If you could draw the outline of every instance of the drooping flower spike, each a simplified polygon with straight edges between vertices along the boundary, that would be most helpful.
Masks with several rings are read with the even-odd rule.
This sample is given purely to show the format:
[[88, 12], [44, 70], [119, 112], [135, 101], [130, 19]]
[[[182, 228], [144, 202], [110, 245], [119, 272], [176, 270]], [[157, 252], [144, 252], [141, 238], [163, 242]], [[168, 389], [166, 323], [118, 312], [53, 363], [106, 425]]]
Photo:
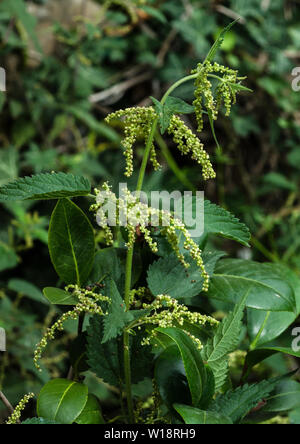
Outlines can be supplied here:
[[169, 212], [150, 207], [142, 202], [126, 188], [121, 197], [117, 198], [106, 182], [100, 190], [95, 190], [97, 203], [91, 206], [90, 210], [96, 212], [96, 219], [99, 226], [103, 229], [106, 236], [107, 244], [111, 245], [113, 241], [113, 235], [111, 227], [116, 226], [122, 226], [127, 231], [128, 237], [127, 245], [128, 249], [132, 249], [138, 236], [137, 229], [144, 235], [144, 239], [154, 253], [158, 253], [158, 244], [152, 239], [150, 227], [153, 221], [155, 221], [155, 226], [160, 226], [162, 235], [166, 238], [179, 260], [185, 268], [189, 268], [190, 264], [186, 262], [184, 254], [180, 250], [178, 235], [178, 231], [182, 234], [185, 240], [184, 247], [190, 256], [196, 263], [199, 268], [204, 280], [203, 287], [203, 291], [207, 291], [209, 286], [209, 276], [205, 269], [200, 249], [194, 241], [184, 223]]
[[39, 362], [45, 349], [50, 341], [54, 339], [56, 332], [63, 331], [65, 322], [69, 320], [75, 320], [79, 319], [80, 315], [84, 313], [95, 314], [102, 316], [105, 314], [98, 303], [101, 302], [111, 302], [110, 298], [86, 289], [80, 288], [76, 285], [70, 285], [64, 290], [69, 291], [71, 290], [73, 295], [78, 299], [78, 302], [74, 309], [63, 314], [60, 319], [55, 322], [50, 328], [48, 328], [44, 336], [38, 344], [34, 354], [34, 363], [36, 368], [41, 372], [41, 368]]
[[[226, 109], [226, 116], [230, 115], [232, 105], [236, 103], [236, 93], [238, 90], [244, 88], [240, 85], [240, 81], [244, 79], [244, 77], [238, 77], [238, 71], [226, 67], [217, 63], [211, 63], [207, 61], [203, 63], [199, 63], [196, 69], [192, 71], [192, 74], [198, 74], [198, 75], [195, 81], [195, 99], [193, 103], [197, 120], [199, 133], [203, 130], [203, 111], [205, 106], [206, 110], [211, 113], [212, 118], [216, 120], [223, 101]], [[212, 83], [210, 79], [214, 79], [219, 82], [214, 95]]]
[[[107, 116], [105, 120], [108, 123], [116, 119], [122, 119], [124, 122], [124, 127], [125, 137], [122, 142], [123, 147], [125, 151], [124, 153], [126, 160], [126, 167], [125, 176], [130, 177], [133, 172], [133, 159], [134, 155], [133, 150], [134, 145], [138, 139], [142, 138], [146, 143], [149, 137], [152, 125], [156, 117], [156, 114], [153, 107], [137, 107], [135, 108], [128, 108], [124, 110], [120, 110]], [[159, 169], [160, 166], [157, 161], [154, 144], [152, 144], [151, 151], [151, 160], [155, 170]]]
[[[105, 120], [108, 123], [115, 119], [122, 119], [124, 122], [124, 129], [125, 137], [122, 142], [124, 153], [126, 160], [126, 167], [125, 176], [130, 177], [133, 172], [134, 145], [140, 137], [147, 143], [152, 127], [157, 115], [153, 107], [136, 107], [118, 111], [109, 115]], [[171, 120], [168, 129], [169, 134], [173, 136], [173, 140], [182, 154], [186, 155], [190, 154], [192, 159], [198, 162], [202, 167], [204, 180], [212, 179], [216, 176], [209, 158], [208, 153], [204, 150], [204, 146], [195, 134], [185, 124], [179, 116], [174, 115]], [[150, 159], [155, 171], [160, 168], [154, 143], [153, 142], [150, 151]]]

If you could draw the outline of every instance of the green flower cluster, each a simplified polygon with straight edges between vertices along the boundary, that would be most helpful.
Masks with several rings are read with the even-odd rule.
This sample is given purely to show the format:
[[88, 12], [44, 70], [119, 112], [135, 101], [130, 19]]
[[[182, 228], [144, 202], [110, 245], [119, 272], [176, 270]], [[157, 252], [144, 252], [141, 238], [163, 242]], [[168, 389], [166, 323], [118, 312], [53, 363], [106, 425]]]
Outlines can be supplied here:
[[202, 172], [204, 180], [213, 179], [217, 176], [213, 169], [208, 153], [204, 150], [204, 146], [195, 134], [193, 134], [192, 130], [186, 126], [182, 119], [175, 115], [174, 115], [171, 120], [168, 130], [168, 134], [173, 135], [173, 139], [178, 148], [183, 155], [187, 155], [191, 153], [191, 158], [199, 163], [202, 167]]
[[51, 327], [47, 329], [46, 333], [38, 344], [34, 353], [34, 363], [36, 368], [41, 372], [41, 368], [39, 362], [42, 356], [44, 350], [47, 346], [49, 341], [54, 340], [56, 332], [63, 331], [64, 327], [64, 323], [68, 320], [77, 320], [82, 313], [97, 314], [101, 316], [105, 314], [102, 309], [98, 304], [98, 302], [111, 302], [110, 298], [106, 297], [101, 294], [94, 293], [93, 291], [81, 288], [76, 285], [69, 285], [66, 289], [66, 291], [72, 290], [72, 294], [78, 299], [78, 302], [74, 308], [74, 309], [63, 314], [60, 319], [55, 322]]
[[[192, 71], [192, 74], [198, 74], [195, 83], [195, 99], [193, 103], [195, 108], [198, 126], [198, 131], [201, 132], [203, 128], [203, 104], [207, 111], [211, 113], [212, 119], [217, 120], [219, 110], [223, 102], [226, 109], [226, 116], [230, 115], [232, 105], [236, 103], [236, 93], [240, 87], [240, 81], [244, 79], [244, 77], [238, 77], [238, 71], [226, 67], [217, 63], [203, 62], [205, 63], [199, 63], [196, 69]], [[215, 79], [219, 82], [214, 95], [212, 82], [209, 79]]]
[[6, 423], [8, 425], [14, 425], [19, 423], [23, 411], [30, 400], [36, 396], [32, 393], [25, 395], [19, 403], [14, 410], [14, 411], [10, 417], [8, 419]]
[[[125, 175], [128, 177], [132, 176], [133, 170], [133, 147], [138, 139], [143, 138], [146, 144], [149, 137], [152, 125], [156, 117], [156, 114], [153, 107], [136, 107], [132, 108], [128, 108], [124, 110], [120, 110], [107, 116], [105, 120], [108, 123], [116, 119], [123, 119], [125, 127], [124, 131], [125, 133], [125, 137], [122, 142], [122, 144], [125, 150], [124, 154], [126, 159], [126, 170]], [[155, 170], [161, 168], [157, 160], [155, 148], [154, 144], [152, 144], [151, 151], [151, 160]]]
[[[176, 299], [174, 299], [167, 295], [159, 295], [152, 304], [143, 304], [143, 309], [151, 310], [151, 313], [139, 319], [139, 323], [138, 328], [141, 329], [141, 325], [150, 325], [163, 328], [177, 327], [178, 325], [183, 326], [186, 321], [194, 325], [200, 325], [202, 326], [208, 324], [214, 327], [219, 324], [217, 320], [209, 316], [203, 315], [197, 312], [193, 312], [189, 311], [188, 307], [179, 303]], [[156, 336], [157, 332], [153, 328], [148, 336], [143, 339], [142, 344], [145, 345], [150, 345], [152, 339]], [[201, 341], [189, 332], [185, 331], [194, 341], [199, 349], [203, 348]]]
[[150, 229], [151, 223], [155, 221], [154, 225], [162, 227], [161, 234], [166, 238], [179, 260], [185, 268], [189, 268], [190, 264], [186, 262], [184, 254], [180, 250], [178, 233], [182, 233], [184, 240], [184, 247], [199, 268], [204, 279], [203, 291], [208, 291], [209, 283], [209, 276], [205, 269], [200, 248], [193, 240], [188, 230], [182, 221], [176, 218], [169, 212], [153, 208], [141, 202], [127, 189], [123, 197], [118, 199], [111, 190], [106, 182], [100, 190], [95, 189], [97, 203], [91, 206], [90, 210], [96, 212], [96, 219], [98, 224], [104, 231], [108, 245], [111, 245], [113, 241], [113, 234], [111, 230], [111, 226], [123, 226], [128, 234], [127, 248], [132, 249], [138, 237], [142, 235], [154, 254], [158, 252], [158, 245], [152, 238], [152, 233]]

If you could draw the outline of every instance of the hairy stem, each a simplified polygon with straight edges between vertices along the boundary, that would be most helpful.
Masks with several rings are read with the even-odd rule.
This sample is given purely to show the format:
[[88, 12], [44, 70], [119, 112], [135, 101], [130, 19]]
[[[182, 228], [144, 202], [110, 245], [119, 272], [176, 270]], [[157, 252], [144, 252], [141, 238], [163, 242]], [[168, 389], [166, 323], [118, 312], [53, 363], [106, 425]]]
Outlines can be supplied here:
[[[124, 366], [125, 386], [127, 399], [128, 413], [130, 424], [135, 422], [133, 401], [132, 397], [131, 382], [130, 348], [130, 340], [129, 333], [126, 329], [123, 335], [124, 357]], [[142, 190], [147, 166], [152, 146], [157, 130], [159, 119], [158, 115], [153, 121], [148, 140], [147, 141], [144, 153], [137, 183], [137, 197]], [[127, 253], [125, 281], [125, 299], [126, 311], [130, 310], [130, 295], [132, 278], [133, 255], [134, 251], [132, 247]], [[164, 104], [171, 93], [179, 86], [186, 82], [197, 78], [198, 74], [194, 74], [189, 76], [188, 76], [181, 79], [172, 85], [167, 91], [161, 100], [161, 104]]]

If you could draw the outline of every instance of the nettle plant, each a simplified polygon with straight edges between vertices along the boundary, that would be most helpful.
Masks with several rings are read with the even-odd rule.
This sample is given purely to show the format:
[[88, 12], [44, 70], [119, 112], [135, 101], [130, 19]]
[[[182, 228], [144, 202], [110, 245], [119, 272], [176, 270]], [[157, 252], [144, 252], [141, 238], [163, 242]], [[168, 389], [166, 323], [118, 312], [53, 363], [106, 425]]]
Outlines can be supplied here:
[[[288, 375], [251, 384], [247, 383], [254, 366], [278, 351], [300, 357], [293, 349], [270, 343], [294, 322], [300, 310], [296, 296], [300, 285], [297, 277], [278, 265], [262, 264], [240, 259], [223, 259], [224, 253], [216, 250], [208, 240], [208, 236], [221, 236], [249, 247], [250, 234], [246, 226], [227, 211], [208, 201], [204, 203], [204, 234], [194, 239], [185, 225], [173, 212], [147, 206], [140, 198], [149, 160], [155, 169], [159, 168], [159, 158], [154, 141], [157, 131], [170, 134], [181, 153], [192, 157], [201, 167], [204, 180], [214, 179], [215, 175], [210, 159], [198, 137], [187, 127], [180, 115], [195, 112], [200, 132], [203, 127], [203, 113], [207, 114], [212, 128], [223, 102], [228, 115], [239, 91], [246, 91], [237, 72], [212, 61], [230, 26], [223, 31], [206, 58], [193, 72], [170, 87], [160, 102], [153, 98], [153, 106], [121, 110], [107, 117], [108, 122], [118, 118], [124, 122], [125, 138], [122, 145], [125, 151], [127, 177], [132, 175], [134, 168], [134, 145], [137, 140], [145, 139], [145, 147], [135, 193], [127, 191], [118, 198], [106, 182], [92, 194], [90, 182], [84, 178], [62, 173], [41, 174], [20, 179], [0, 189], [1, 201], [58, 199], [49, 227], [49, 249], [52, 262], [60, 280], [66, 284], [65, 288], [44, 288], [44, 295], [53, 304], [69, 307], [45, 334], [35, 350], [34, 363], [40, 369], [40, 361], [48, 343], [63, 329], [66, 320], [78, 321], [78, 336], [71, 348], [71, 368], [67, 379], [53, 379], [42, 388], [37, 401], [37, 417], [25, 420], [27, 424], [68, 424], [141, 423], [232, 424], [246, 421], [268, 420], [286, 410], [284, 395], [282, 405], [272, 394], [290, 390]], [[113, 412], [102, 410], [99, 401], [84, 382], [87, 369], [93, 372], [114, 392], [116, 406]], [[177, 87], [188, 81], [195, 82], [195, 98], [193, 106], [172, 95]], [[93, 227], [89, 219], [71, 199], [82, 195], [94, 201], [91, 206], [98, 227]], [[221, 302], [224, 307], [233, 306], [233, 310], [221, 320], [209, 314], [207, 301]], [[20, 423], [23, 409], [34, 394], [28, 394], [22, 400], [6, 423], [11, 424]], [[239, 386], [235, 387], [231, 374], [240, 364], [244, 365]], [[148, 223], [153, 216], [158, 222], [158, 227]], [[100, 250], [99, 244], [105, 239], [108, 246]], [[243, 325], [244, 313], [247, 306], [248, 321]], [[275, 421], [285, 422], [285, 417], [281, 417]], [[110, 211], [113, 206], [114, 225]]]

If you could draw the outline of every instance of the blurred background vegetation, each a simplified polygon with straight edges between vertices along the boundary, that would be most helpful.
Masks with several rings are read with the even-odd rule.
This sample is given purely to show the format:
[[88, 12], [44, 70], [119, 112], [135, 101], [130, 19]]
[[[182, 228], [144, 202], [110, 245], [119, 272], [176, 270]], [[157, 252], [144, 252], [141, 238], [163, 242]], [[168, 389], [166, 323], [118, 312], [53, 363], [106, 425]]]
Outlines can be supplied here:
[[[249, 79], [245, 83], [254, 93], [241, 95], [230, 119], [223, 117], [215, 124], [219, 147], [207, 124], [202, 138], [213, 159], [218, 174], [216, 180], [204, 185], [197, 167], [176, 153], [170, 140], [157, 138], [163, 170], [148, 174], [146, 189], [205, 190], [206, 197], [231, 211], [248, 225], [253, 235], [251, 249], [235, 249], [230, 243], [221, 247], [236, 257], [285, 263], [300, 276], [300, 205], [299, 196], [300, 166], [300, 94], [292, 90], [292, 70], [300, 64], [300, 0], [119, 0], [112, 1], [72, 0], [2, 0], [0, 4], [0, 66], [6, 68], [7, 92], [0, 94], [0, 186], [20, 176], [55, 170], [88, 176], [95, 187], [105, 179], [114, 184], [124, 181], [124, 160], [120, 144], [121, 126], [109, 127], [102, 121], [108, 113], [117, 109], [137, 105], [150, 105], [149, 95], [160, 98], [170, 83], [189, 73], [205, 56], [218, 32], [232, 20], [241, 17], [239, 22], [229, 33], [218, 57], [220, 62], [238, 70]], [[75, 331], [72, 323], [68, 327], [69, 335], [61, 337], [55, 346], [50, 346], [44, 363], [45, 371], [40, 374], [33, 367], [32, 354], [44, 328], [57, 316], [59, 310], [48, 306], [41, 293], [43, 287], [59, 284], [50, 262], [47, 247], [47, 229], [53, 203], [1, 204], [0, 233], [0, 326], [8, 331], [7, 353], [0, 353], [0, 388], [4, 387], [7, 396], [13, 404], [26, 392], [37, 391], [51, 376], [62, 376], [68, 369], [64, 349]], [[187, 101], [192, 102], [192, 85], [185, 85], [178, 94]], [[103, 387], [99, 396], [105, 401], [108, 397], [107, 387]], [[196, 129], [196, 122], [187, 119], [188, 124]], [[134, 187], [136, 176], [128, 182]], [[141, 158], [143, 146], [137, 148]], [[78, 204], [88, 206], [81, 198]], [[276, 360], [276, 367], [284, 364]]]

